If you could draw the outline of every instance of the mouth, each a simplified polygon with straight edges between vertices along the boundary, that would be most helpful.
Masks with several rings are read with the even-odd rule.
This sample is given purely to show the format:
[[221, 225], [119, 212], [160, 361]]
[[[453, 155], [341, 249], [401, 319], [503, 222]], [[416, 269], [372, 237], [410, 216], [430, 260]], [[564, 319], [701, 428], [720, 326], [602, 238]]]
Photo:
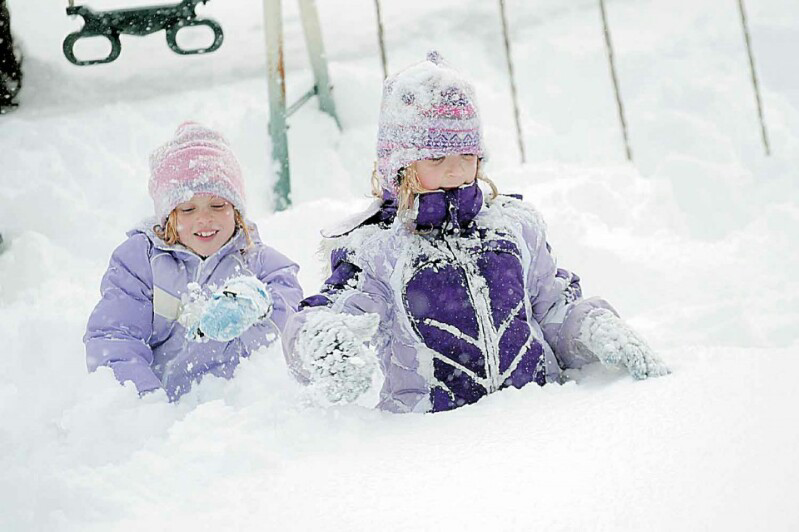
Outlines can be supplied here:
[[216, 236], [219, 231], [217, 230], [205, 230], [203, 231], [198, 231], [194, 233], [194, 236], [202, 240], [211, 240]]

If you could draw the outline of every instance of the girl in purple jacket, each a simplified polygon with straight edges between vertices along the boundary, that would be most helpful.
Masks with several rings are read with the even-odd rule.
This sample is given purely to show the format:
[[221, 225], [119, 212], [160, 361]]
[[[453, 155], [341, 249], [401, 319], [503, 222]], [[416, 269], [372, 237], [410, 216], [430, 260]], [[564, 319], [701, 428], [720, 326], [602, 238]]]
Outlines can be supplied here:
[[174, 138], [151, 155], [149, 190], [155, 206], [155, 217], [128, 233], [128, 239], [115, 250], [101, 285], [102, 298], [90, 316], [84, 340], [89, 371], [105, 365], [111, 368], [120, 382], [133, 381], [140, 394], [163, 388], [171, 401], [178, 398], [206, 373], [230, 379], [240, 359], [258, 348], [275, 342], [302, 297], [295, 263], [260, 241], [255, 225], [245, 219], [244, 185], [240, 166], [228, 143], [219, 133], [188, 121], [178, 128]]
[[[440, 412], [471, 403], [502, 388], [561, 381], [565, 368], [576, 368], [593, 361], [626, 368], [637, 380], [669, 373], [640, 336], [630, 329], [607, 302], [599, 298], [583, 299], [578, 276], [558, 267], [546, 241], [545, 226], [540, 214], [518, 197], [501, 195], [481, 171], [484, 148], [472, 86], [432, 52], [426, 60], [385, 81], [378, 133], [378, 162], [373, 182], [379, 197], [368, 211], [326, 235], [332, 270], [320, 294], [305, 299], [287, 326], [283, 340], [288, 363], [299, 380], [317, 387], [330, 402], [354, 400], [371, 385], [373, 368], [379, 366], [383, 379], [378, 407], [395, 412]], [[485, 198], [478, 182], [484, 181], [492, 191], [489, 199]]]

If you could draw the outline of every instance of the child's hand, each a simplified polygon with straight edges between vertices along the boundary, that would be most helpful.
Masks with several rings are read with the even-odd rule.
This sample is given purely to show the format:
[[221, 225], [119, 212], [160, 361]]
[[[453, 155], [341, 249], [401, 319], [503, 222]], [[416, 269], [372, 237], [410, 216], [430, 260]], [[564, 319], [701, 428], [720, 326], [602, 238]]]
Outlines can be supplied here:
[[603, 309], [593, 311], [586, 319], [582, 327], [579, 342], [596, 356], [602, 364], [611, 367], [625, 367], [635, 379], [641, 380], [651, 377], [667, 375], [671, 372], [665, 365], [654, 353], [645, 341], [621, 319], [611, 312]]
[[370, 388], [376, 364], [376, 354], [364, 344], [369, 342], [377, 331], [379, 324], [379, 316], [375, 314], [366, 314], [358, 316], [320, 311], [310, 315], [300, 336], [297, 349], [304, 366], [309, 370], [313, 384], [320, 389], [327, 400], [333, 403], [341, 401], [348, 402], [354, 401]]
[[635, 339], [641, 342], [633, 341], [622, 346], [622, 358], [623, 364], [635, 379], [642, 380], [647, 378], [663, 376], [670, 373], [668, 367], [662, 362], [642, 339], [636, 336]]
[[194, 327], [186, 329], [190, 339], [199, 340], [206, 337], [217, 341], [226, 342], [236, 338], [256, 323], [268, 317], [272, 311], [272, 299], [264, 284], [256, 278], [251, 276], [243, 276], [228, 281], [223, 288], [213, 294], [209, 300], [204, 303], [201, 314]]
[[202, 289], [198, 283], [189, 283], [188, 288], [188, 292], [183, 296], [179, 315], [177, 320], [186, 330], [186, 338], [191, 341], [201, 341], [201, 337], [198, 329], [200, 320], [208, 303], [208, 298], [203, 294]]

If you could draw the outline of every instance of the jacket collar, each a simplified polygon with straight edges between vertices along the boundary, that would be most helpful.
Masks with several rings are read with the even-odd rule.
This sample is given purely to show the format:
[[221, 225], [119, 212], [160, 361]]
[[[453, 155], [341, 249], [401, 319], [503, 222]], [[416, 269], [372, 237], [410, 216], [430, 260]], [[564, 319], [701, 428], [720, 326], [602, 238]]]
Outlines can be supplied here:
[[450, 234], [464, 232], [470, 232], [474, 226], [473, 222], [483, 205], [483, 194], [476, 181], [453, 189], [443, 189], [416, 195], [414, 202], [414, 222], [417, 231]]
[[[247, 244], [246, 237], [243, 232], [237, 228], [233, 236], [215, 253], [204, 259], [189, 248], [179, 243], [172, 245], [167, 244], [153, 232], [153, 227], [158, 223], [154, 217], [145, 219], [134, 228], [127, 233], [127, 237], [139, 233], [143, 233], [149, 238], [155, 248], [164, 251], [168, 251], [176, 253], [202, 261], [208, 261], [215, 258], [220, 258], [234, 251], [243, 250], [247, 248]], [[254, 224], [245, 221], [248, 225], [251, 238], [255, 245], [261, 242], [260, 237]]]

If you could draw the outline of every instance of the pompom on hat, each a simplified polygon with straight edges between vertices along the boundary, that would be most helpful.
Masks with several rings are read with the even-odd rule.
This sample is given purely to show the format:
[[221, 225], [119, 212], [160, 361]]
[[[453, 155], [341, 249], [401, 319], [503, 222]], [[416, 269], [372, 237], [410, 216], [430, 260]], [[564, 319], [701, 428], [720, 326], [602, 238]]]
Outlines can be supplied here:
[[430, 51], [425, 60], [410, 67], [387, 79], [384, 83], [378, 130], [377, 155], [377, 169], [382, 189], [396, 196], [400, 169], [418, 160], [460, 154], [474, 154], [481, 158], [485, 156], [480, 120], [477, 109], [472, 85], [446, 63], [438, 52]]
[[162, 225], [172, 210], [181, 203], [189, 200], [196, 194], [205, 194], [218, 196], [228, 200], [244, 217], [245, 213], [245, 193], [241, 167], [228, 142], [221, 134], [194, 122], [185, 122], [178, 127], [173, 138], [150, 155], [150, 170], [149, 193], [154, 203], [155, 216]]

